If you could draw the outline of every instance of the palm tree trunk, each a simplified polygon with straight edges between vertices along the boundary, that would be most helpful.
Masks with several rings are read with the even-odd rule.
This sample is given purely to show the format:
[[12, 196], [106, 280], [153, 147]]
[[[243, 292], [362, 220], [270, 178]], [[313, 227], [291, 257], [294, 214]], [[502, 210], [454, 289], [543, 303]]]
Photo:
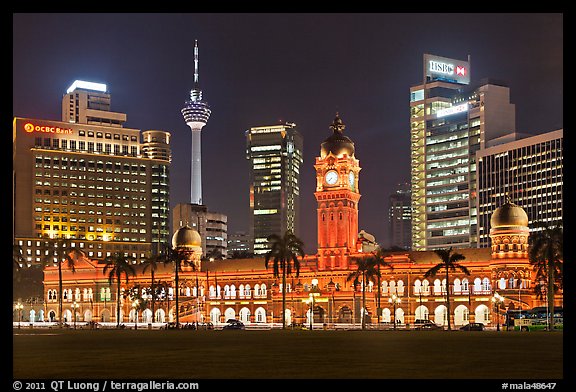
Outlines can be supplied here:
[[174, 264], [176, 265], [175, 270], [175, 277], [176, 303], [175, 301], [176, 307], [176, 329], [178, 329], [179, 325], [179, 277], [178, 273], [179, 261]]
[[365, 291], [366, 287], [365, 280], [365, 273], [363, 273], [362, 276], [363, 281], [362, 292], [362, 308], [360, 314], [361, 312], [361, 327], [363, 331], [365, 328]]
[[381, 290], [380, 271], [380, 265], [378, 262], [377, 268], [378, 266], [378, 271], [377, 282], [378, 286], [377, 291], [377, 310], [378, 324], [380, 324], [381, 302]]
[[548, 262], [548, 272], [547, 293], [548, 311], [550, 315], [548, 327], [550, 331], [553, 330], [554, 326], [554, 281], [555, 277], [554, 264], [552, 255], [549, 255]]
[[451, 311], [450, 304], [449, 275], [449, 271], [447, 266], [446, 269], [446, 302], [447, 312], [448, 326], [448, 330], [451, 330]]
[[62, 318], [63, 298], [63, 288], [62, 277], [61, 260], [59, 260], [58, 263], [59, 283], [59, 327], [61, 328], [63, 327], [62, 322]]
[[[283, 261], [283, 269], [282, 274], [283, 278], [282, 289], [282, 329], [285, 329], [285, 318], [286, 298], [286, 261]], [[312, 318], [313, 316], [313, 309], [312, 311]]]
[[120, 291], [121, 278], [119, 270], [117, 273], [117, 329], [120, 325]]
[[155, 303], [154, 276], [154, 272], [152, 267], [151, 270], [151, 291], [152, 299], [151, 303], [152, 311], [152, 322], [155, 322]]

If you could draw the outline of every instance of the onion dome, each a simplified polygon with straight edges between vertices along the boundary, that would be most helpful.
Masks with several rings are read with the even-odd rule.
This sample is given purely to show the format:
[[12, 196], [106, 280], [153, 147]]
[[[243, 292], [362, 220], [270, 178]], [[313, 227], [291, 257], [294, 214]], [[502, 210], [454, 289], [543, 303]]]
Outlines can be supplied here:
[[331, 153], [336, 157], [341, 158], [345, 154], [349, 156], [354, 156], [355, 149], [353, 141], [348, 137], [342, 134], [345, 126], [337, 113], [333, 122], [330, 126], [330, 128], [334, 133], [326, 139], [321, 145], [321, 158], [323, 159]]
[[507, 198], [507, 202], [495, 210], [491, 217], [490, 224], [492, 229], [500, 227], [519, 226], [528, 227], [529, 222], [528, 217], [524, 209], [517, 205], [511, 202], [510, 198]]
[[174, 249], [183, 248], [191, 249], [194, 248], [201, 247], [201, 238], [198, 232], [190, 227], [189, 225], [185, 225], [184, 227], [180, 227], [174, 234], [172, 238], [172, 245]]

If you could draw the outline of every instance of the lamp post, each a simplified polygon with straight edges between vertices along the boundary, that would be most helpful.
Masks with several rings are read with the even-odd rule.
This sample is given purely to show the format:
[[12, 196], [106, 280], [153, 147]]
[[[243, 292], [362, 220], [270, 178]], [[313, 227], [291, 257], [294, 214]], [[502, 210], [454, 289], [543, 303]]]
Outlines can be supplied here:
[[18, 329], [22, 328], [21, 327], [21, 321], [22, 317], [21, 316], [23, 308], [23, 304], [19, 302], [15, 305], [15, 309], [18, 310]]
[[398, 305], [401, 301], [401, 300], [396, 294], [392, 294], [388, 301], [393, 304], [394, 316], [394, 330], [398, 329], [397, 328], [397, 321], [396, 317], [397, 303]]
[[495, 292], [491, 300], [493, 302], [496, 314], [496, 330], [500, 332], [500, 326], [499, 307], [502, 302], [503, 302], [504, 298], [505, 297], [500, 296], [497, 292]]
[[310, 313], [310, 329], [312, 332], [313, 328], [314, 307], [315, 305], [315, 297], [320, 295], [320, 292], [318, 288], [318, 280], [315, 278], [311, 281], [312, 285], [309, 295], [309, 303], [311, 304]]
[[132, 306], [134, 310], [134, 322], [135, 330], [137, 330], [138, 316], [138, 311], [139, 299], [138, 301], [137, 299], [133, 301]]
[[73, 310], [73, 317], [74, 325], [74, 329], [76, 329], [76, 311], [79, 307], [80, 305], [76, 303], [76, 301], [75, 300], [71, 306]]

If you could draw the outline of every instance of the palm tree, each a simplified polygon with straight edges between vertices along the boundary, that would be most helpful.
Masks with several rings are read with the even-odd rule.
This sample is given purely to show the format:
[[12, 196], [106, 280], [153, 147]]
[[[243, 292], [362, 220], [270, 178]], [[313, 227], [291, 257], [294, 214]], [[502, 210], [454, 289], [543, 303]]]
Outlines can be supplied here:
[[108, 271], [108, 277], [110, 285], [114, 281], [116, 281], [117, 287], [117, 329], [120, 325], [120, 313], [121, 291], [121, 278], [123, 274], [127, 284], [129, 280], [129, 276], [135, 276], [136, 274], [135, 269], [132, 264], [134, 257], [126, 255], [123, 253], [118, 252], [108, 256], [104, 260], [105, 266], [103, 272], [105, 275]]
[[440, 249], [434, 250], [441, 260], [442, 261], [427, 271], [424, 276], [426, 278], [435, 276], [441, 269], [445, 269], [446, 291], [446, 304], [448, 319], [448, 330], [451, 330], [451, 319], [450, 296], [450, 292], [449, 275], [450, 271], [454, 272], [458, 269], [467, 275], [470, 275], [469, 270], [464, 266], [458, 263], [460, 261], [465, 259], [465, 256], [456, 252], [452, 253], [452, 246], [448, 249]]
[[182, 266], [191, 266], [193, 271], [196, 271], [196, 265], [190, 258], [192, 251], [188, 250], [184, 248], [180, 249], [179, 248], [175, 249], [166, 245], [162, 260], [165, 263], [174, 263], [175, 277], [175, 297], [176, 319], [176, 328], [180, 327], [179, 326], [179, 315], [180, 311], [179, 306], [179, 293], [180, 289], [179, 284], [179, 272], [182, 272]]
[[362, 277], [362, 296], [361, 327], [364, 331], [365, 327], [365, 323], [366, 313], [365, 315], [366, 303], [365, 292], [367, 283], [371, 281], [375, 284], [375, 279], [380, 277], [380, 273], [372, 257], [367, 258], [358, 258], [354, 260], [357, 266], [356, 270], [352, 271], [347, 277], [347, 281], [353, 281], [354, 287], [354, 292], [356, 287], [359, 282], [359, 278]]
[[286, 276], [291, 275], [293, 267], [297, 278], [299, 276], [300, 264], [297, 256], [304, 258], [303, 241], [296, 236], [289, 230], [282, 236], [274, 234], [267, 237], [268, 242], [271, 243], [271, 250], [265, 254], [265, 265], [266, 270], [271, 259], [273, 262], [273, 277], [278, 278], [281, 270], [282, 282], [282, 328], [285, 329], [286, 319], [285, 315], [286, 303]]
[[381, 273], [380, 268], [385, 267], [393, 269], [393, 266], [389, 263], [385, 261], [385, 257], [388, 257], [390, 254], [390, 250], [383, 250], [380, 246], [376, 250], [371, 253], [371, 256], [367, 257], [366, 260], [375, 265], [378, 271], [377, 278], [377, 304], [378, 320], [380, 320], [381, 298], [381, 284], [380, 280], [381, 278]]
[[43, 252], [42, 265], [51, 265], [56, 264], [58, 268], [58, 276], [59, 280], [58, 297], [59, 304], [58, 321], [60, 327], [62, 327], [63, 290], [62, 265], [65, 262], [68, 269], [73, 273], [75, 273], [76, 262], [85, 256], [84, 252], [76, 247], [72, 247], [70, 240], [63, 238], [55, 238], [46, 242], [42, 254]]
[[152, 297], [151, 301], [152, 321], [156, 323], [155, 308], [156, 291], [155, 288], [155, 272], [158, 268], [159, 264], [166, 264], [166, 254], [170, 248], [168, 244], [162, 244], [163, 251], [151, 256], [147, 258], [143, 261], [143, 274], [149, 269], [151, 274], [151, 280], [150, 293]]
[[[531, 233], [529, 239], [529, 260], [537, 274], [536, 279], [542, 282], [546, 285], [547, 304], [548, 310], [552, 315], [549, 319], [549, 330], [553, 330], [554, 321], [553, 317], [554, 311], [554, 296], [556, 291], [562, 287], [563, 253], [563, 231], [561, 225], [551, 227], [542, 222], [535, 222], [534, 226], [543, 229]], [[543, 290], [542, 284], [537, 284], [536, 290], [542, 292]]]

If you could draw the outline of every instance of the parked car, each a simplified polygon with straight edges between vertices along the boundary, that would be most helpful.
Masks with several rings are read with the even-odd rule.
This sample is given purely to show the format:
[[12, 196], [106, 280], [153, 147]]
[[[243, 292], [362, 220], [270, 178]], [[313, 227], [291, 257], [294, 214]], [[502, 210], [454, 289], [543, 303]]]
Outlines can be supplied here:
[[481, 331], [485, 330], [485, 327], [483, 323], [479, 323], [475, 322], [474, 323], [470, 323], [463, 326], [459, 328], [460, 330], [465, 331]]
[[433, 322], [429, 320], [415, 320], [414, 327], [415, 330], [433, 330], [442, 329], [442, 326], [440, 326]]
[[233, 321], [228, 323], [222, 328], [223, 330], [232, 329], [237, 329], [241, 330], [245, 329], [245, 325], [240, 321], [236, 320]]

